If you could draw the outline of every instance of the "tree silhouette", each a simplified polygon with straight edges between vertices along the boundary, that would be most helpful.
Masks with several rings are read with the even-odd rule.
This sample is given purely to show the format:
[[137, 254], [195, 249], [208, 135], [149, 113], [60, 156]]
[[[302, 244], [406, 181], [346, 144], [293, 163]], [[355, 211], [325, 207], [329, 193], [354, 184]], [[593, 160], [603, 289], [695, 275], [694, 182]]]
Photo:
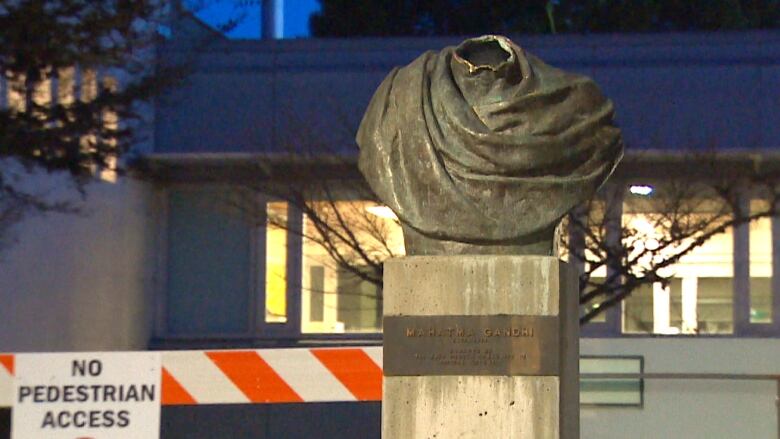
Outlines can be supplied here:
[[473, 0], [434, 0], [423, 2], [408, 0], [376, 0], [370, 1], [320, 0], [322, 10], [311, 17], [310, 26], [313, 35], [321, 37], [466, 35], [483, 34], [524, 34], [566, 32], [584, 33], [595, 32], [639, 32], [740, 30], [744, 29], [777, 28], [780, 24], [780, 2], [772, 0], [554, 0], [533, 2]]

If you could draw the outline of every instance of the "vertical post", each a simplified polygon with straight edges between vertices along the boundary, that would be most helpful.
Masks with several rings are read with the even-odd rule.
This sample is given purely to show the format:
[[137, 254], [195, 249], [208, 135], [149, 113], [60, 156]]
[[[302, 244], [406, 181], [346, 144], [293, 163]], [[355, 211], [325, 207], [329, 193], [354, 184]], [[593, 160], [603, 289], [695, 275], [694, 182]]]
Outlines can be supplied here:
[[[585, 245], [586, 245], [584, 232], [572, 222], [568, 228], [569, 249], [570, 255], [568, 263], [580, 277], [584, 271], [584, 263]], [[587, 224], [587, 216], [589, 213], [586, 205], [580, 205], [569, 214], [583, 224]]]
[[682, 308], [682, 317], [681, 332], [688, 334], [696, 333], [698, 325], [698, 319], [696, 306], [698, 299], [698, 281], [696, 277], [687, 276], [682, 278], [682, 290], [681, 294]]
[[168, 222], [169, 212], [169, 206], [168, 202], [170, 189], [163, 188], [155, 184], [152, 198], [155, 225], [154, 254], [154, 261], [151, 269], [153, 274], [152, 289], [154, 294], [155, 310], [153, 325], [153, 337], [162, 337], [168, 334], [167, 321], [168, 275], [168, 246], [169, 226]]
[[6, 79], [0, 76], [0, 110], [3, 110], [7, 108], [8, 88], [7, 90], [8, 84]]
[[304, 220], [303, 213], [296, 203], [290, 203], [288, 206], [288, 226], [289, 230], [287, 236], [287, 280], [286, 301], [287, 321], [285, 325], [286, 333], [293, 335], [299, 335], [302, 321], [301, 310], [302, 295], [303, 235]]
[[653, 333], [668, 334], [670, 331], [670, 286], [664, 286], [659, 282], [655, 282], [653, 285]]
[[262, 5], [262, 39], [280, 39], [283, 37], [284, 17], [284, 0], [263, 0]]
[[[733, 299], [734, 307], [733, 311], [734, 329], [734, 334], [740, 334], [749, 330], [750, 308], [750, 292], [749, 283], [750, 275], [749, 268], [750, 262], [749, 223], [743, 223], [734, 227], [733, 234], [733, 248], [734, 252], [733, 259]], [[739, 197], [738, 211], [733, 214], [743, 217], [749, 215], [749, 197], [744, 192]]]
[[267, 199], [260, 195], [253, 197], [253, 201], [257, 204], [254, 208], [259, 214], [252, 233], [254, 239], [253, 240], [251, 263], [254, 268], [251, 272], [254, 278], [253, 283], [255, 294], [251, 295], [250, 300], [250, 305], [254, 312], [251, 317], [252, 319], [249, 326], [254, 334], [262, 332], [265, 327], [266, 298], [267, 256], [267, 230], [268, 214]]
[[771, 216], [772, 245], [772, 258], [771, 297], [772, 327], [774, 331], [780, 330], [780, 216]]
[[[621, 241], [622, 235], [622, 220], [625, 185], [619, 181], [615, 181], [607, 184], [605, 188], [605, 216], [606, 235], [605, 238], [607, 245], [611, 248], [618, 248], [622, 245]], [[622, 302], [607, 310], [606, 322], [607, 330], [610, 334], [616, 335], [621, 333], [622, 317]], [[611, 261], [608, 267], [607, 279], [611, 279], [620, 268], [616, 266], [621, 261]], [[620, 278], [615, 278], [611, 282], [617, 286], [622, 285], [624, 279]], [[618, 288], [614, 291], [620, 291]]]

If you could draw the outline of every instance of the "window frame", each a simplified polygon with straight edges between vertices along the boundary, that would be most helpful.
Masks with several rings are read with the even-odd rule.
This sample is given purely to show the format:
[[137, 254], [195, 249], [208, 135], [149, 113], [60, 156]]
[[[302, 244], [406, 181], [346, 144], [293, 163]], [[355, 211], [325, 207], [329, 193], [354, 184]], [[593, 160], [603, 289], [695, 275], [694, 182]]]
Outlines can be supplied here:
[[[581, 327], [581, 338], [638, 338], [661, 337], [686, 338], [767, 338], [780, 337], [780, 276], [775, 274], [780, 272], [780, 216], [770, 217], [772, 240], [772, 274], [771, 281], [772, 319], [771, 323], [750, 323], [750, 224], [746, 223], [734, 227], [732, 244], [733, 248], [733, 311], [734, 331], [729, 334], [667, 334], [645, 333], [623, 333], [624, 302], [607, 310], [605, 322], [591, 322]], [[634, 182], [615, 179], [605, 185], [604, 191], [605, 197], [611, 201], [607, 207], [607, 215], [622, 216], [625, 191]], [[757, 199], [761, 197], [744, 189], [740, 195], [740, 209], [749, 209], [750, 199]], [[608, 238], [619, 239], [621, 230], [608, 230]], [[578, 273], [582, 272], [582, 264], [576, 264]], [[570, 238], [574, 243], [578, 237], [572, 235], [570, 230]]]
[[[168, 302], [167, 279], [169, 222], [168, 198], [171, 190], [188, 187], [196, 188], [228, 184], [220, 182], [181, 181], [157, 183], [152, 203], [156, 216], [155, 220], [156, 250], [153, 284], [155, 315], [151, 347], [242, 346], [312, 346], [354, 343], [381, 345], [382, 332], [316, 333], [302, 333], [302, 291], [303, 237], [294, 231], [303, 227], [304, 215], [296, 206], [289, 204], [288, 225], [293, 231], [287, 234], [287, 288], [286, 293], [287, 319], [285, 323], [265, 322], [265, 260], [266, 244], [265, 216], [251, 226], [250, 285], [247, 289], [250, 305], [246, 313], [249, 329], [244, 333], [231, 334], [215, 333], [170, 334], [166, 325]], [[772, 323], [750, 323], [750, 268], [750, 224], [736, 226], [733, 235], [734, 257], [734, 332], [730, 334], [634, 334], [622, 332], [623, 316], [623, 303], [608, 309], [604, 322], [591, 322], [581, 327], [581, 338], [646, 338], [650, 337], [703, 338], [780, 337], [780, 276], [773, 275], [780, 272], [780, 217], [770, 217], [772, 240], [772, 275], [771, 279]], [[611, 202], [607, 208], [607, 214], [616, 218], [622, 217], [625, 192], [630, 182], [626, 180], [616, 180], [607, 184], [603, 190]], [[264, 195], [255, 195], [257, 206], [264, 206], [268, 201], [280, 201]], [[618, 228], [607, 229], [608, 238], [620, 239], [619, 221]], [[745, 192], [742, 204], [748, 207], [752, 195]], [[572, 262], [580, 274], [583, 268], [580, 263]], [[570, 239], [575, 243], [578, 238], [569, 229]], [[265, 208], [259, 210], [266, 216]]]
[[303, 226], [304, 216], [300, 208], [288, 203], [288, 228], [292, 231], [287, 234], [287, 251], [286, 322], [265, 322], [266, 290], [266, 237], [267, 203], [282, 200], [257, 193], [253, 198], [259, 214], [254, 224], [250, 225], [249, 233], [251, 241], [249, 258], [250, 282], [246, 290], [249, 297], [246, 313], [247, 331], [238, 333], [196, 332], [184, 334], [171, 334], [167, 326], [168, 310], [168, 277], [169, 195], [174, 190], [189, 189], [194, 190], [230, 185], [219, 183], [187, 182], [177, 182], [156, 186], [153, 199], [156, 231], [156, 251], [154, 284], [155, 304], [154, 328], [151, 343], [152, 348], [215, 346], [298, 346], [327, 344], [331, 342], [345, 343], [381, 344], [382, 332], [318, 333], [302, 333], [301, 307], [302, 296], [303, 238], [300, 231]]
[[[581, 407], [586, 408], [630, 408], [643, 409], [645, 404], [645, 380], [643, 376], [645, 372], [645, 357], [642, 355], [605, 355], [580, 355], [579, 360], [581, 365], [583, 360], [632, 360], [637, 362], [639, 370], [637, 379], [635, 378], [638, 383], [639, 399], [639, 403], [615, 403], [593, 402], [581, 402]], [[586, 376], [580, 378], [579, 387], [580, 385], [579, 394], [582, 395], [583, 391], [582, 387], [583, 381], [592, 380], [598, 380], [607, 381], [611, 379], [616, 381], [623, 380], [633, 380], [633, 378], [603, 378]]]

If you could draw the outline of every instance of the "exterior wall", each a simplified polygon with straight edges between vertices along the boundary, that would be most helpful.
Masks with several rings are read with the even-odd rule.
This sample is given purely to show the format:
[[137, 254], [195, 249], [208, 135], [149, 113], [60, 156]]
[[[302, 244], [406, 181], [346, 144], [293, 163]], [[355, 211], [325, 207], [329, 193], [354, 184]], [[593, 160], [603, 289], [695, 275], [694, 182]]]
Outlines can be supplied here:
[[[150, 338], [153, 314], [153, 271], [156, 255], [151, 189], [145, 184], [125, 178], [116, 184], [96, 183], [88, 187], [82, 216], [56, 215], [29, 218], [15, 229], [18, 242], [0, 253], [0, 352], [145, 349]], [[333, 41], [233, 42], [201, 55], [187, 85], [161, 101], [155, 153], [283, 151], [306, 140], [312, 147], [352, 150], [354, 132], [371, 93], [392, 66], [409, 62], [423, 50], [458, 43], [452, 39]], [[614, 100], [630, 146], [643, 148], [716, 147], [770, 148], [779, 146], [780, 127], [772, 116], [780, 111], [777, 100], [780, 84], [780, 34], [774, 32], [738, 34], [518, 38], [519, 43], [552, 64], [592, 75]], [[696, 380], [654, 380], [646, 380], [643, 408], [582, 408], [582, 438], [725, 438], [774, 437], [778, 434], [775, 381]], [[779, 374], [780, 342], [776, 339], [632, 337], [582, 340], [582, 355], [643, 355], [648, 373]], [[298, 414], [267, 406], [262, 409], [284, 417], [285, 423], [313, 428], [312, 413]], [[349, 410], [343, 421], [379, 415], [375, 404], [364, 414]], [[206, 434], [206, 425], [197, 426], [202, 437], [223, 437], [225, 433]], [[215, 415], [212, 428], [227, 428]], [[181, 423], [186, 429], [192, 419], [184, 413]]]
[[[196, 66], [186, 85], [159, 102], [158, 135], [155, 151], [159, 153], [198, 152], [276, 152], [290, 150], [355, 152], [354, 136], [365, 107], [377, 86], [393, 67], [407, 64], [425, 51], [459, 43], [457, 38], [402, 38], [393, 39], [320, 39], [269, 41], [233, 41], [215, 44], [195, 55], [183, 55], [180, 49], [168, 48], [164, 58], [192, 58]], [[764, 149], [780, 147], [780, 128], [771, 116], [780, 110], [776, 97], [780, 91], [780, 33], [772, 31], [736, 33], [691, 34], [512, 36], [521, 46], [553, 66], [592, 76], [616, 105], [618, 120], [629, 148], [654, 149], [725, 148]]]
[[[299, 152], [355, 152], [354, 135], [364, 108], [378, 84], [394, 66], [406, 64], [424, 51], [458, 43], [459, 39], [368, 39], [364, 40], [320, 40], [220, 43], [198, 54], [195, 72], [184, 87], [159, 100], [155, 152], [170, 159], [208, 157], [205, 153], [236, 159], [258, 153]], [[747, 33], [514, 37], [519, 44], [552, 65], [592, 76], [615, 103], [618, 119], [629, 148], [680, 151], [686, 149], [773, 149], [780, 146], [780, 127], [771, 116], [780, 110], [776, 97], [780, 91], [780, 33], [771, 31]], [[634, 438], [764, 438], [777, 436], [777, 382], [770, 380], [723, 379], [645, 379], [643, 407], [583, 407], [580, 415], [583, 439]], [[780, 373], [780, 345], [776, 338], [743, 338], [749, 332], [739, 328], [732, 337], [670, 337], [584, 338], [581, 342], [582, 355], [643, 355], [647, 373], [716, 373], [734, 375]], [[304, 415], [291, 412], [285, 415], [302, 425], [313, 422]], [[365, 412], [355, 416], [378, 417], [375, 412]], [[736, 252], [735, 259], [744, 263], [744, 254]], [[610, 329], [615, 336], [620, 333], [619, 325]], [[743, 302], [745, 289], [736, 292]], [[654, 176], [658, 167], [646, 170]], [[256, 336], [273, 335], [262, 330]], [[295, 290], [287, 300], [297, 299]], [[297, 246], [291, 254], [301, 253]]]
[[[162, 379], [161, 438], [251, 438], [328, 439], [339, 437], [379, 438], [381, 375], [377, 365], [382, 363], [382, 349], [353, 347], [342, 349], [276, 349], [226, 352], [180, 351], [162, 353], [162, 364], [166, 371]], [[582, 439], [638, 438], [642, 439], [679, 438], [702, 439], [719, 438], [776, 438], [778, 421], [775, 405], [775, 380], [738, 381], [721, 376], [710, 380], [650, 379], [645, 382], [644, 405], [640, 407], [581, 407]], [[644, 355], [647, 373], [706, 373], [739, 376], [764, 374], [777, 376], [780, 353], [777, 339], [748, 339], [738, 340], [692, 338], [682, 339], [582, 339], [583, 352], [592, 355]], [[8, 438], [12, 392], [12, 378], [0, 363], [0, 439]], [[266, 385], [257, 386], [258, 378]], [[268, 376], [269, 367], [276, 374]]]
[[0, 352], [106, 350], [146, 349], [149, 340], [153, 312], [150, 298], [153, 260], [150, 190], [147, 184], [125, 177], [116, 183], [96, 182], [87, 186], [84, 200], [75, 190], [61, 190], [66, 180], [58, 176], [39, 175], [28, 179], [36, 188], [51, 187], [58, 199], [74, 200], [81, 208], [81, 214], [56, 214], [27, 216], [10, 231], [15, 241], [0, 251]]
[[[583, 439], [638, 438], [765, 438], [778, 437], [778, 415], [776, 403], [778, 383], [770, 380], [698, 379], [650, 379], [644, 381], [644, 406], [640, 408], [586, 407], [581, 408], [581, 430]], [[586, 355], [644, 355], [645, 373], [702, 373], [744, 375], [780, 375], [780, 339], [689, 338], [663, 338], [581, 339], [581, 354]]]

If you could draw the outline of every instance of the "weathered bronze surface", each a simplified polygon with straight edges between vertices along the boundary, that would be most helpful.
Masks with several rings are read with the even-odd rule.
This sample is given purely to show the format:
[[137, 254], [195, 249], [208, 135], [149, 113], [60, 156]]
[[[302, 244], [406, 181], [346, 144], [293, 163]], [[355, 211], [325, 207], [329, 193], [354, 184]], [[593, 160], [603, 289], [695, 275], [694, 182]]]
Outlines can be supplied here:
[[490, 35], [464, 41], [460, 46], [425, 53], [405, 67], [394, 69], [377, 89], [366, 112], [357, 135], [360, 151], [359, 167], [377, 196], [397, 214], [403, 225], [407, 254], [552, 254], [554, 233], [561, 218], [573, 207], [589, 198], [611, 173], [622, 155], [623, 145], [619, 129], [613, 123], [613, 106], [591, 79], [550, 67], [503, 36]]
[[533, 316], [501, 315], [497, 316], [386, 316], [384, 320], [384, 343], [383, 368], [385, 376], [460, 375], [558, 375], [560, 358], [559, 345], [559, 322], [556, 316]]

